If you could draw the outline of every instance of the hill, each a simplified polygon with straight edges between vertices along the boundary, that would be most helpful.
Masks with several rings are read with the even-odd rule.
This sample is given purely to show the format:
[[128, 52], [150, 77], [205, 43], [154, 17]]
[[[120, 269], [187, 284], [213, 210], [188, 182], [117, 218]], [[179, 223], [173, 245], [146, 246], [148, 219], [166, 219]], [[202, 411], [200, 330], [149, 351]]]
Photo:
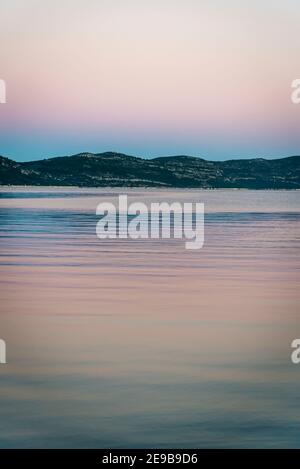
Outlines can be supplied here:
[[259, 189], [300, 189], [300, 156], [294, 156], [272, 160], [259, 158], [255, 159], [244, 159], [221, 161], [208, 161], [201, 158], [184, 155], [146, 159], [113, 152], [104, 153], [82, 153], [71, 156], [64, 156], [22, 163], [0, 156], [0, 184], [5, 185], [69, 186], [92, 187], [102, 187], [106, 186], [117, 187], [167, 187], [190, 188], [236, 188]]

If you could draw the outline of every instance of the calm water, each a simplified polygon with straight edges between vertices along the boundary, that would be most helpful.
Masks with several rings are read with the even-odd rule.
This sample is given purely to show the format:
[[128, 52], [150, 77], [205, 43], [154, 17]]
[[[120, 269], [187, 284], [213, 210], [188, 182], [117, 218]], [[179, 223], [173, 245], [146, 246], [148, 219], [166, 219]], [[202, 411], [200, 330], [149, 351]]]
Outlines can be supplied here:
[[0, 365], [0, 447], [183, 447], [300, 447], [300, 365], [291, 364], [291, 341], [300, 336], [299, 280], [300, 228], [300, 192], [273, 191], [181, 191], [129, 190], [131, 200], [155, 201], [168, 200], [205, 202], [205, 245], [200, 251], [186, 251], [182, 240], [100, 240], [95, 236], [96, 205], [103, 200], [114, 200], [118, 190], [40, 189], [2, 189], [0, 197], [1, 289], [0, 337], [6, 340], [8, 365]]

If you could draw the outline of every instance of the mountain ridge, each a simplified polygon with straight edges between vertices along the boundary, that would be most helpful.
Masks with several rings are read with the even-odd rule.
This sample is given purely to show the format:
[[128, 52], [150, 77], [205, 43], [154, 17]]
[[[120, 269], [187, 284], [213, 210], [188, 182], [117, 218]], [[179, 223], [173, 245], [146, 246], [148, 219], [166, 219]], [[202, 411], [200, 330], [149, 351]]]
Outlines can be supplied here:
[[300, 189], [300, 156], [298, 155], [274, 159], [257, 158], [243, 159], [233, 159], [222, 161], [211, 161], [196, 156], [182, 155], [156, 157], [148, 159], [111, 151], [102, 153], [84, 152], [69, 156], [61, 156], [25, 162], [18, 162], [0, 155], [0, 185], [66, 186], [95, 187], [164, 187], [199, 188], [235, 188], [258, 189]]

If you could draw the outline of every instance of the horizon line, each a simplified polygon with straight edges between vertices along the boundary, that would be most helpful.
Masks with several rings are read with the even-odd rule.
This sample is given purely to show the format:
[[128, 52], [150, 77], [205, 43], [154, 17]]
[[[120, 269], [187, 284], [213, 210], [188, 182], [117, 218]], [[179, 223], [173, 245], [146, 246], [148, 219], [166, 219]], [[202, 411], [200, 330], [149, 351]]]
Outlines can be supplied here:
[[196, 155], [182, 154], [164, 155], [148, 157], [146, 156], [139, 156], [121, 152], [122, 151], [114, 151], [111, 150], [107, 151], [98, 152], [86, 151], [81, 151], [76, 153], [61, 155], [48, 156], [43, 158], [39, 158], [31, 160], [19, 161], [15, 160], [14, 157], [8, 156], [10, 157], [0, 154], [0, 157], [6, 158], [17, 163], [29, 163], [35, 161], [41, 161], [48, 160], [56, 158], [67, 158], [76, 156], [87, 155], [106, 155], [104, 154], [121, 155], [127, 157], [131, 157], [139, 159], [148, 160], [152, 160], [162, 158], [176, 158], [180, 157], [200, 159], [205, 161], [214, 163], [218, 162], [233, 161], [238, 161], [261, 160], [270, 161], [284, 159], [288, 158], [299, 157], [300, 153], [292, 155], [275, 157], [260, 157], [262, 156], [253, 157], [239, 158], [217, 159], [211, 160], [201, 156]]

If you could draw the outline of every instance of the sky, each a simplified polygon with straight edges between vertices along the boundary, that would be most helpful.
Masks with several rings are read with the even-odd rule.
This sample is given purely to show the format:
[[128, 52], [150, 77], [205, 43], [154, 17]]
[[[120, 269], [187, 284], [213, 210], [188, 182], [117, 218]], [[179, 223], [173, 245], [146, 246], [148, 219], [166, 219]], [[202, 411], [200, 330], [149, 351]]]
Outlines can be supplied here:
[[0, 104], [0, 154], [21, 161], [78, 153], [83, 151], [98, 152], [111, 150], [144, 157], [180, 154], [194, 155], [213, 160], [260, 157], [274, 158], [300, 154], [300, 106], [291, 102], [291, 82], [300, 76], [300, 0], [50, 0], [1, 0], [0, 15], [0, 78], [6, 82], [6, 104]]

